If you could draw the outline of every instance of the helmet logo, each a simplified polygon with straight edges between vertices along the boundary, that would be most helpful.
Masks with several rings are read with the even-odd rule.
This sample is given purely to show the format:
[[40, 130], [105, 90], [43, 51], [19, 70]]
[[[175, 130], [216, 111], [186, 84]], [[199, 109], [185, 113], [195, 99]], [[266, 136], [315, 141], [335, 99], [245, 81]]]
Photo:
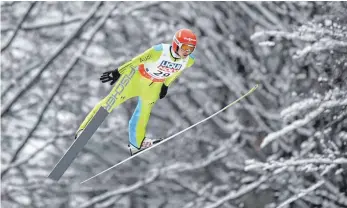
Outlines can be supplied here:
[[196, 40], [191, 38], [184, 37], [184, 40], [192, 41], [196, 42]]

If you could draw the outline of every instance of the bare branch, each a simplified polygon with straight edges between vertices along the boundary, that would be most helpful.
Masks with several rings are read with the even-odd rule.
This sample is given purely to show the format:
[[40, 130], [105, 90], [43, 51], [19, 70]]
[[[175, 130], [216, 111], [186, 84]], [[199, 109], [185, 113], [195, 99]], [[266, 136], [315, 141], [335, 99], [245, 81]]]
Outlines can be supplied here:
[[[47, 22], [47, 21], [29, 24], [23, 24], [21, 28], [22, 29], [27, 31], [34, 30], [40, 30], [38, 29], [57, 27], [74, 23], [82, 21], [87, 18], [88, 15], [74, 15], [76, 16], [69, 17], [63, 20], [64, 21], [58, 20], [54, 20]], [[140, 2], [136, 5], [131, 7], [131, 9], [119, 12], [115, 12], [109, 17], [113, 18], [128, 14], [130, 10], [136, 10], [145, 9], [151, 6], [154, 6], [160, 4], [160, 2]], [[7, 32], [13, 30], [15, 30], [15, 28], [11, 26], [5, 26], [1, 28], [1, 32]], [[95, 14], [93, 18], [101, 18], [104, 16], [101, 14]]]
[[62, 53], [65, 48], [69, 46], [69, 45], [73, 40], [75, 38], [80, 34], [83, 28], [97, 11], [99, 7], [104, 3], [100, 2], [97, 2], [91, 10], [86, 18], [72, 34], [64, 40], [61, 44], [53, 53], [53, 55], [48, 58], [44, 64], [45, 65], [42, 65], [38, 71], [30, 81], [21, 87], [21, 88], [13, 97], [9, 102], [5, 104], [1, 110], [1, 117], [2, 117], [7, 114], [13, 104], [28, 90], [38, 81], [41, 75], [44, 71], [54, 60], [56, 58]]
[[10, 45], [15, 38], [20, 29], [21, 29], [22, 25], [26, 19], [29, 15], [31, 11], [34, 7], [37, 2], [32, 2], [34, 3], [31, 3], [28, 9], [25, 14], [21, 19], [17, 26], [16, 26], [15, 30], [12, 35], [9, 39], [1, 49], [1, 52], [5, 52], [3, 51], [6, 50]]
[[6, 86], [1, 95], [2, 98], [7, 95], [8, 91], [9, 93], [11, 88], [12, 89], [16, 84], [19, 84], [17, 83], [21, 81], [20, 80], [28, 74], [32, 70], [40, 65], [40, 62], [36, 62], [32, 64], [26, 69], [24, 69], [22, 73], [17, 76], [13, 79], [11, 81], [9, 85], [7, 86]]
[[25, 158], [21, 159], [21, 160], [14, 163], [9, 164], [7, 167], [3, 168], [1, 175], [9, 171], [9, 169], [14, 168], [15, 168], [22, 165], [26, 163], [32, 159], [38, 154], [51, 144], [57, 140], [57, 138], [54, 138], [48, 141], [38, 149], [36, 151], [29, 155]]
[[[36, 121], [33, 128], [32, 128], [27, 136], [22, 142], [15, 152], [11, 160], [10, 161], [11, 163], [15, 161], [27, 142], [28, 142], [31, 137], [38, 127], [43, 118], [44, 115], [50, 104], [58, 93], [64, 81], [67, 77], [69, 73], [77, 62], [79, 58], [80, 55], [84, 53], [84, 52], [88, 47], [90, 43], [90, 42], [94, 37], [96, 33], [101, 27], [105, 22], [107, 20], [108, 16], [113, 10], [113, 7], [104, 17], [93, 29], [90, 39], [84, 47], [80, 49], [80, 51], [76, 53], [76, 55], [74, 59], [68, 64], [66, 70], [65, 68], [64, 73], [58, 84], [53, 91], [53, 92], [50, 97], [45, 103], [43, 108], [39, 114], [39, 118]], [[1, 179], [7, 172], [8, 171], [6, 171], [2, 171]], [[97, 4], [95, 11], [96, 13], [96, 9], [102, 4]]]

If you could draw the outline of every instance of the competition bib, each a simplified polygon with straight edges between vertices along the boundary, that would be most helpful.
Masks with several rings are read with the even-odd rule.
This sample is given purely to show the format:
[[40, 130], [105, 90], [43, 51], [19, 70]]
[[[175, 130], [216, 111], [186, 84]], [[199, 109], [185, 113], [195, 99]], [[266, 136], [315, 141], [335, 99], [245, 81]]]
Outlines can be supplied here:
[[152, 77], [160, 79], [169, 77], [170, 76], [181, 69], [182, 68], [182, 64], [177, 63], [173, 63], [168, 61], [163, 60], [157, 67], [146, 67], [146, 72], [152, 76]]

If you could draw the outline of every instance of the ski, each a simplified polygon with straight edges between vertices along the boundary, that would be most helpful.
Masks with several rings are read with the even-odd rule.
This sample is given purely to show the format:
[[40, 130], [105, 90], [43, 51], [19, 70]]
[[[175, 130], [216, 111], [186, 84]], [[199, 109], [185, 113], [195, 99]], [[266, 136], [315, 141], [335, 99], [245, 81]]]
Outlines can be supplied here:
[[87, 143], [92, 136], [105, 119], [109, 113], [102, 107], [100, 107], [100, 108], [93, 118], [92, 118], [90, 122], [86, 127], [78, 138], [74, 140], [73, 144], [72, 144], [50, 173], [48, 177], [56, 181], [58, 181], [68, 168], [79, 153]]
[[245, 94], [240, 97], [236, 100], [226, 106], [220, 110], [206, 118], [196, 123], [169, 137], [164, 139], [160, 142], [151, 146], [151, 147], [145, 149], [140, 151], [133, 155], [123, 160], [111, 167], [87, 179], [81, 182], [81, 184], [82, 184], [106, 172], [130, 160], [154, 148], [159, 145], [164, 143], [181, 134], [202, 123], [208, 120], [217, 115], [223, 111], [227, 109], [233, 105], [237, 103], [244, 98], [251, 94], [257, 89], [258, 85], [257, 83], [253, 88], [252, 88]]

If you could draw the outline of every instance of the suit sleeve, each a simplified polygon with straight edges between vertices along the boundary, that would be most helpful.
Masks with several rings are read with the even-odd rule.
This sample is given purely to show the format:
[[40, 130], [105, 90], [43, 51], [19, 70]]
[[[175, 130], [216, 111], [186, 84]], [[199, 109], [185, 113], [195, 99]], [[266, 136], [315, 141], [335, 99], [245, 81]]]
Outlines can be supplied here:
[[193, 55], [189, 55], [189, 59], [187, 65], [185, 69], [179, 72], [168, 78], [164, 81], [164, 84], [169, 87], [183, 72], [186, 69], [190, 67], [194, 64], [195, 60], [195, 59]]
[[146, 63], [153, 62], [157, 61], [160, 57], [162, 53], [162, 46], [160, 49], [161, 44], [159, 44], [148, 49], [144, 52], [143, 53], [138, 55], [128, 62], [127, 62], [119, 67], [118, 70], [120, 74], [123, 74], [124, 72], [132, 67], [136, 67], [140, 65], [141, 64]]

